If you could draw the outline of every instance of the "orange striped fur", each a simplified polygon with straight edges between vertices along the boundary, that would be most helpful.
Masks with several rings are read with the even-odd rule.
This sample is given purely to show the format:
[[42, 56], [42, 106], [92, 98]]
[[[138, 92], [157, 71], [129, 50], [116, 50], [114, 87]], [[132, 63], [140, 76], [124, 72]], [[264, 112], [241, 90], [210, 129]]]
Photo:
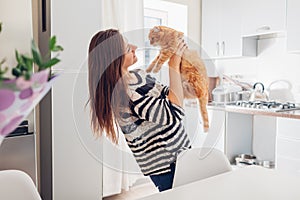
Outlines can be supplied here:
[[[196, 51], [186, 49], [183, 55], [180, 69], [184, 93], [185, 98], [190, 99], [198, 98], [199, 103], [201, 116], [202, 114], [204, 132], [207, 132], [209, 128], [209, 123], [207, 109], [206, 107], [208, 102], [208, 79], [205, 66], [202, 60]], [[164, 63], [174, 54], [179, 41], [183, 38], [183, 33], [175, 30], [168, 27], [162, 26], [156, 26], [150, 30], [149, 35], [150, 44], [156, 46], [160, 46], [161, 48], [159, 54], [148, 67], [145, 71], [149, 72], [153, 71], [155, 73], [159, 71]]]

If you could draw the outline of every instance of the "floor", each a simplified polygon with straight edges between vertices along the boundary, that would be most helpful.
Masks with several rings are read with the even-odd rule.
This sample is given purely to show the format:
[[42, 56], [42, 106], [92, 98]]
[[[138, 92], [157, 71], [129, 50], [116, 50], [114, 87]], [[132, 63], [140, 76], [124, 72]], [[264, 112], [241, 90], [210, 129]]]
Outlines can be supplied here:
[[146, 183], [140, 184], [132, 187], [129, 191], [124, 191], [120, 194], [115, 195], [103, 198], [103, 200], [133, 200], [141, 198], [158, 192], [157, 188], [156, 188], [152, 182], [148, 182]]

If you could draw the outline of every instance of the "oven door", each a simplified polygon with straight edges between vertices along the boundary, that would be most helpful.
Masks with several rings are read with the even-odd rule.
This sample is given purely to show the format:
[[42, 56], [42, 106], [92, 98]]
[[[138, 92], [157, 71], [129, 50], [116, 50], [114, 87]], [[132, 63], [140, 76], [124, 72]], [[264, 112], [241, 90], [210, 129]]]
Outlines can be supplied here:
[[35, 184], [37, 183], [36, 178], [36, 167], [35, 144], [35, 133], [29, 133], [27, 127], [21, 124], [18, 128], [7, 137], [3, 141], [0, 147], [0, 170], [15, 169], [23, 171], [31, 177]]

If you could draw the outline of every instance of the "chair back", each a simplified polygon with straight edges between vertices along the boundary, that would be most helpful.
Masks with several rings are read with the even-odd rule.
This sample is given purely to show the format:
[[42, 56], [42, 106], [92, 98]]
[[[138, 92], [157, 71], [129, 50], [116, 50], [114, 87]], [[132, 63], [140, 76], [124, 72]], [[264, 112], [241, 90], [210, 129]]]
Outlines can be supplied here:
[[28, 175], [22, 171], [16, 170], [2, 170], [4, 171], [0, 171], [0, 199], [3, 200], [21, 200], [19, 199], [26, 200], [41, 200], [41, 198], [32, 180], [29, 175]]
[[193, 148], [182, 152], [177, 156], [176, 166], [173, 183], [173, 187], [177, 187], [189, 183], [203, 179], [223, 173], [227, 172], [232, 170], [231, 166], [227, 158], [224, 153], [219, 150], [212, 148]]

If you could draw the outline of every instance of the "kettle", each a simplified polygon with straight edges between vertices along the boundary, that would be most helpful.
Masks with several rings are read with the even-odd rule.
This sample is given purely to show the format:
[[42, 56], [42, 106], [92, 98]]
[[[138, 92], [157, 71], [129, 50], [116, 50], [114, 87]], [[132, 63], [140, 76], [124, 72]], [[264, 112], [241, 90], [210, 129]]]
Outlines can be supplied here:
[[292, 86], [290, 82], [286, 80], [276, 80], [270, 84], [267, 90], [268, 91], [270, 100], [278, 101], [283, 103], [285, 102], [289, 102], [294, 101], [294, 97], [291, 91]]
[[[264, 85], [260, 82], [256, 82], [253, 86], [253, 90], [249, 99], [249, 101], [267, 101], [269, 100], [268, 96], [265, 91]], [[258, 87], [259, 86], [261, 87]]]

